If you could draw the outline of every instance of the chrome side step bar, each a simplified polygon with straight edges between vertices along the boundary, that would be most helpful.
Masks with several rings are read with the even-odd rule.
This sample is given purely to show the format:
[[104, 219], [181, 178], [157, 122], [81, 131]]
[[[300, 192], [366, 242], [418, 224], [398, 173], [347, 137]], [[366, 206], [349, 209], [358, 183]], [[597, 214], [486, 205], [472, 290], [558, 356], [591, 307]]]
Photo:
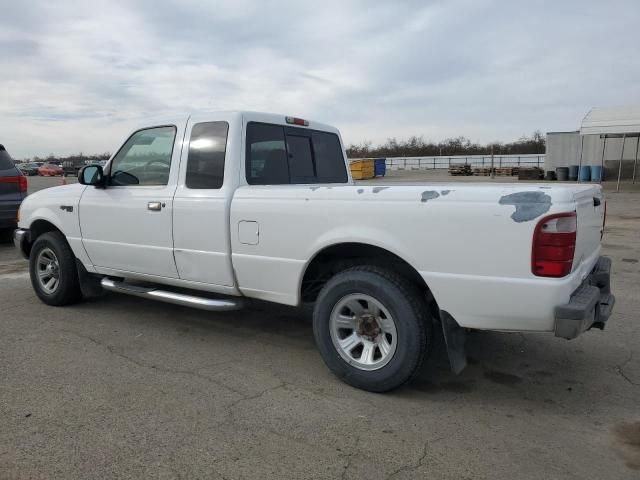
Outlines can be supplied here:
[[163, 290], [151, 287], [146, 287], [128, 284], [120, 281], [105, 277], [101, 281], [101, 286], [107, 290], [159, 301], [206, 310], [211, 311], [230, 311], [237, 310], [243, 307], [242, 300], [230, 298], [220, 299], [216, 299], [191, 295]]

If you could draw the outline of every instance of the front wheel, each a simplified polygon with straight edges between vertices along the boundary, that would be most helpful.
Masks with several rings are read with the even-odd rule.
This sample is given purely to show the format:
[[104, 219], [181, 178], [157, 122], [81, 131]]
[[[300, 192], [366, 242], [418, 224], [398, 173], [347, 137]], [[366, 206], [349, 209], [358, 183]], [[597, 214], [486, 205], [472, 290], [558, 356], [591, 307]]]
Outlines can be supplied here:
[[30, 276], [32, 285], [37, 296], [46, 304], [56, 306], [68, 305], [76, 302], [82, 298], [74, 255], [64, 236], [59, 232], [48, 232], [38, 237], [32, 247], [30, 254]]
[[372, 266], [359, 266], [343, 271], [330, 279], [319, 294], [314, 310], [313, 323], [315, 340], [325, 363], [341, 379], [352, 386], [374, 392], [384, 392], [398, 387], [410, 380], [417, 372], [426, 354], [431, 336], [431, 320], [424, 300], [418, 289], [404, 278], [388, 270]]

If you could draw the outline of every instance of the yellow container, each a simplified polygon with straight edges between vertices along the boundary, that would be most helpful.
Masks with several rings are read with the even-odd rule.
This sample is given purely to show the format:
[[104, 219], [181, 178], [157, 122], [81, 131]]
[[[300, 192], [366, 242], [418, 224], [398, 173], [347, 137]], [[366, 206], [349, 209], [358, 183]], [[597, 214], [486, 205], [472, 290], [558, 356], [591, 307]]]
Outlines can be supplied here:
[[373, 172], [361, 171], [352, 171], [352, 178], [355, 180], [360, 180], [369, 179], [374, 177], [374, 173]]
[[350, 169], [353, 179], [358, 180], [374, 178], [375, 174], [375, 164], [374, 159], [360, 159], [356, 160], [352, 160], [350, 163]]

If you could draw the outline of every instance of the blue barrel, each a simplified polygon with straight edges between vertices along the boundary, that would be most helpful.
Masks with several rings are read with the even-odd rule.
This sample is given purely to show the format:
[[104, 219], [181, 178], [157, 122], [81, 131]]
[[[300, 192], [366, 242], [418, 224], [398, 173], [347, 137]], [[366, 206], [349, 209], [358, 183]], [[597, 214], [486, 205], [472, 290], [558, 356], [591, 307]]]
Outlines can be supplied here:
[[569, 176], [569, 181], [574, 181], [578, 179], [578, 172], [579, 166], [577, 165], [570, 165], [569, 168], [569, 173], [568, 178]]
[[376, 177], [381, 176], [385, 176], [386, 172], [386, 159], [384, 158], [379, 158], [374, 160], [374, 174]]
[[598, 182], [602, 181], [602, 167], [599, 165], [595, 165], [591, 166], [591, 181], [594, 182]]
[[587, 182], [591, 180], [591, 166], [587, 165], [581, 165], [579, 170], [579, 174], [578, 176], [580, 181], [582, 181]]

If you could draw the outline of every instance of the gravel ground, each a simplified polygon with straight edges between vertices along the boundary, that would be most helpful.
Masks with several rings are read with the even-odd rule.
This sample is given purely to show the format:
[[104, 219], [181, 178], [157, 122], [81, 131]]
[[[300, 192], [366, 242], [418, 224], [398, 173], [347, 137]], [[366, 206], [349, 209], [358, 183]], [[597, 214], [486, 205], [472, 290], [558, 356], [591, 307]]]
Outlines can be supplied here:
[[[113, 294], [67, 308], [46, 307], [35, 298], [26, 271], [26, 264], [8, 243], [0, 246], [0, 478], [285, 478], [452, 478], [523, 479], [546, 478], [640, 479], [640, 324], [640, 190], [623, 185], [624, 194], [609, 193], [605, 254], [613, 257], [616, 309], [605, 331], [592, 331], [570, 342], [545, 334], [472, 333], [468, 338], [469, 367], [459, 376], [449, 374], [440, 344], [414, 384], [384, 395], [361, 392], [338, 381], [325, 367], [314, 346], [308, 312], [260, 303], [238, 313], [215, 314]], [[450, 180], [444, 172], [394, 172], [376, 183]], [[30, 178], [31, 190], [61, 183], [61, 178]]]

